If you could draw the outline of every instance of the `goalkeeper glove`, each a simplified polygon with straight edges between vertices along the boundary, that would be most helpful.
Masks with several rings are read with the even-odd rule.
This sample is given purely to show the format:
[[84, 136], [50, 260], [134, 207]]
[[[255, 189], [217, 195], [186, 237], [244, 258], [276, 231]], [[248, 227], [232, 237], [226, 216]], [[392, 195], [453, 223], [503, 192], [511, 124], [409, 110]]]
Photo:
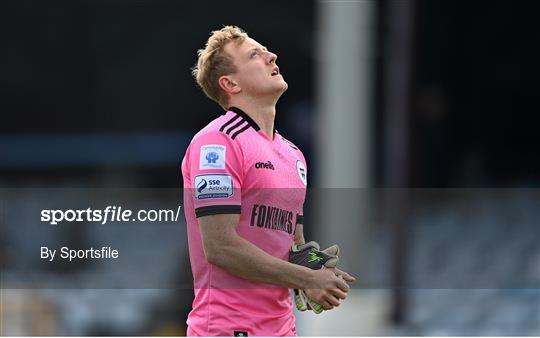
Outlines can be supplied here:
[[[294, 244], [289, 255], [289, 262], [311, 268], [317, 270], [325, 267], [329, 268], [336, 267], [339, 259], [340, 250], [338, 246], [334, 245], [324, 250], [320, 251], [320, 245], [316, 242], [312, 241], [301, 245]], [[295, 297], [295, 305], [299, 311], [305, 311], [310, 309], [317, 314], [319, 314], [324, 311], [324, 308], [319, 304], [310, 299], [303, 290], [294, 289]]]

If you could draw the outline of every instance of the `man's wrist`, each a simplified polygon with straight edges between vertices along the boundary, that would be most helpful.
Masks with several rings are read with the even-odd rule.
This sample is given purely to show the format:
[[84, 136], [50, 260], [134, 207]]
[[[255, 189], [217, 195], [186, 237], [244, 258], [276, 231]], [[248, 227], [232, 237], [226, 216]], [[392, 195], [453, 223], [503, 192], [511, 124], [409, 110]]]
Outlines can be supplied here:
[[292, 264], [298, 269], [298, 273], [296, 273], [297, 279], [294, 283], [294, 288], [297, 289], [304, 289], [309, 286], [312, 285], [315, 279], [314, 270], [311, 269], [303, 266]]

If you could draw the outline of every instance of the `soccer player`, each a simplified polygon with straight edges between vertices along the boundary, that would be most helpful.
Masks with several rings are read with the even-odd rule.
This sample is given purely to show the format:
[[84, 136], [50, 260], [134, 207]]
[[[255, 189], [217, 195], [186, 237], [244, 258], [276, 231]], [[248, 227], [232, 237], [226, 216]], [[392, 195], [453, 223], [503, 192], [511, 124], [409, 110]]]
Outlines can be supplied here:
[[188, 336], [296, 336], [295, 322], [289, 288], [304, 289], [307, 296], [328, 310], [340, 305], [340, 300], [345, 299], [353, 277], [337, 269], [314, 270], [287, 262], [292, 243], [303, 243], [303, 209], [307, 180], [306, 162], [300, 150], [274, 129], [276, 102], [288, 87], [276, 63], [277, 56], [236, 26], [227, 26], [212, 33], [204, 49], [199, 50], [197, 66], [192, 70], [197, 82], [207, 96], [218, 103], [226, 111], [194, 136], [182, 162], [185, 213], [187, 221], [190, 260], [194, 279], [195, 298], [188, 319]]

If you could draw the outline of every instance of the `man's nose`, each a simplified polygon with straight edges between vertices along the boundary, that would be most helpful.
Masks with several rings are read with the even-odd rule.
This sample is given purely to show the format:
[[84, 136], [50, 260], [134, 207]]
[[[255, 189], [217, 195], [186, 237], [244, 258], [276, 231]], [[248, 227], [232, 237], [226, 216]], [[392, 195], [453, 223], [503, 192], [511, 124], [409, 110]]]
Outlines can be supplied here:
[[277, 59], [277, 55], [269, 51], [267, 52], [268, 54], [268, 63], [275, 63]]

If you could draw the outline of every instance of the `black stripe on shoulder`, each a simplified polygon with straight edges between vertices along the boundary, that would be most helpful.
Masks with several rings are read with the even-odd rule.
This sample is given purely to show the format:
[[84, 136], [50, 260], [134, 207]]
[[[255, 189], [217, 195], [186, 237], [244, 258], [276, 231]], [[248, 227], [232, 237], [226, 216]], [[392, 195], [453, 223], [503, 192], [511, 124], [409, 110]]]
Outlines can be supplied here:
[[224, 124], [223, 124], [219, 130], [220, 132], [224, 132], [222, 131], [229, 125], [239, 118], [240, 118], [240, 115], [236, 115], [228, 121]]
[[197, 208], [195, 209], [195, 213], [197, 218], [205, 216], [221, 214], [240, 214], [241, 212], [241, 206], [237, 205], [216, 205], [212, 206], [208, 206]]
[[250, 126], [248, 123], [247, 125], [238, 130], [233, 134], [232, 134], [231, 138], [234, 140], [236, 137], [237, 136], [241, 133], [250, 128]]
[[[229, 135], [230, 135], [230, 134], [233, 130], [237, 128], [244, 123], [245, 123], [245, 120], [242, 118], [241, 120], [232, 126], [228, 129], [227, 128], [226, 134]], [[249, 127], [249, 124], [248, 125]]]

